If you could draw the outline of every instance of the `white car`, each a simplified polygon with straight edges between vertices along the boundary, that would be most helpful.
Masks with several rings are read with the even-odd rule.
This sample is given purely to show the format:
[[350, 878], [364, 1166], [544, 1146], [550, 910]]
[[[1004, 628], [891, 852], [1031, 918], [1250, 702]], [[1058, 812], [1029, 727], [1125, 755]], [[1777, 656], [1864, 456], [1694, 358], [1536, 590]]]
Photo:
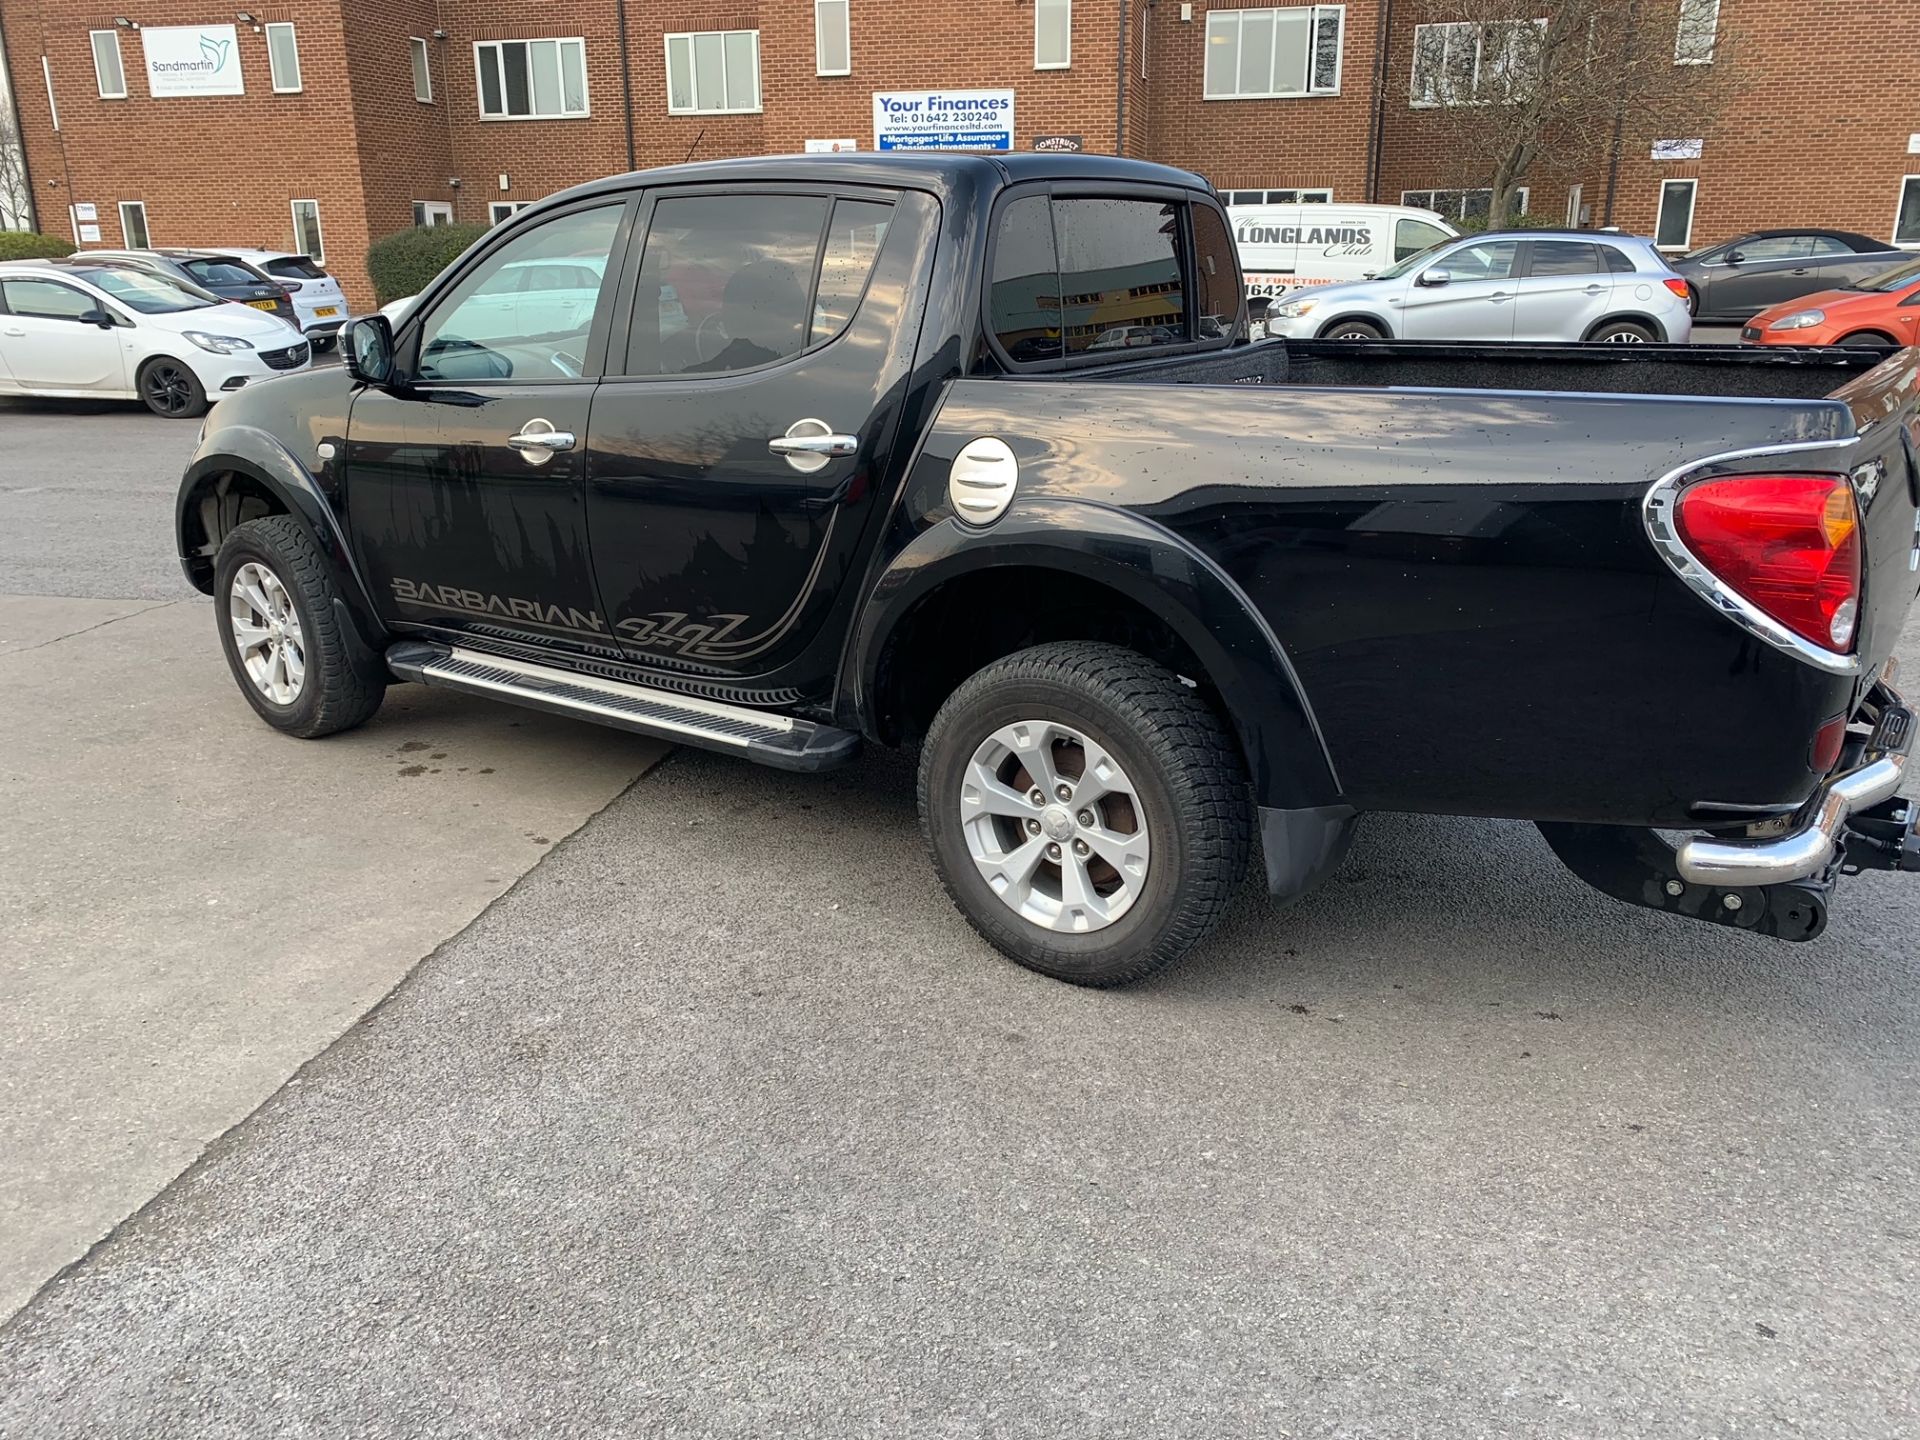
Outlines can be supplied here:
[[1685, 344], [1692, 333], [1686, 285], [1647, 239], [1610, 232], [1519, 230], [1445, 240], [1398, 262], [1370, 280], [1298, 291], [1272, 306], [1266, 316], [1266, 335], [1293, 339], [1655, 343]]
[[0, 393], [46, 397], [140, 399], [155, 414], [172, 419], [199, 416], [221, 392], [310, 366], [310, 346], [283, 319], [139, 269], [80, 256], [68, 259], [0, 262]]
[[241, 248], [226, 251], [258, 269], [289, 291], [300, 329], [318, 354], [331, 350], [351, 313], [340, 283], [319, 264], [304, 254]]

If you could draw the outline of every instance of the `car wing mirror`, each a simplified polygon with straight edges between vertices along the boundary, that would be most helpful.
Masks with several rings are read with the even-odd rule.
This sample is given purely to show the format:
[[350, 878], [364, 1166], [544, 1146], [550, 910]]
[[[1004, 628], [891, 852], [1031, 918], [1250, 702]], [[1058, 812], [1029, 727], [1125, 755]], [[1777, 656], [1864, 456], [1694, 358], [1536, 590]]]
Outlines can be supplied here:
[[96, 308], [83, 314], [78, 318], [83, 322], [105, 330], [115, 329], [115, 322], [111, 314], [103, 308]]
[[1443, 267], [1434, 267], [1426, 270], [1419, 276], [1418, 283], [1424, 287], [1438, 287], [1450, 284], [1452, 279], [1450, 270]]
[[342, 357], [347, 372], [357, 381], [374, 386], [385, 386], [392, 382], [394, 370], [394, 343], [391, 323], [384, 315], [375, 314], [351, 320], [343, 332]]
[[1743, 252], [1737, 249], [1729, 252], [1725, 258], [1725, 262], [1729, 265], [1737, 265], [1744, 262], [1746, 258]]

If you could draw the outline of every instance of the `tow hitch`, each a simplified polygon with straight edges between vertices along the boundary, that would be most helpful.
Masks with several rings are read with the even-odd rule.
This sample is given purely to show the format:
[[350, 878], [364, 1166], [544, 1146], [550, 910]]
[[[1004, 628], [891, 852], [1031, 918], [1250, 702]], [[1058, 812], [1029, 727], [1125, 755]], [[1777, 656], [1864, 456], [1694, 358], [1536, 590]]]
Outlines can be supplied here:
[[1920, 800], [1896, 796], [1850, 817], [1847, 823], [1843, 872], [1850, 875], [1870, 870], [1920, 872]]

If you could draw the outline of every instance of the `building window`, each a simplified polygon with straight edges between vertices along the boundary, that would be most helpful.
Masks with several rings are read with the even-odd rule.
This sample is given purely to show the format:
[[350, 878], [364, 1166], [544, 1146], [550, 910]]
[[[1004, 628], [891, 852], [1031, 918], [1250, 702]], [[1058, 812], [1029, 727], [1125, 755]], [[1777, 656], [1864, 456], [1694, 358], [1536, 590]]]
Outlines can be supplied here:
[[1307, 189], [1287, 188], [1259, 190], [1235, 190], [1223, 192], [1221, 197], [1224, 204], [1231, 206], [1242, 206], [1266, 204], [1332, 203], [1332, 190], [1327, 188]]
[[1545, 20], [1423, 24], [1415, 27], [1411, 105], [1419, 109], [1444, 105], [1490, 103], [1516, 98], [1525, 75], [1530, 72], [1539, 36], [1544, 34]]
[[415, 200], [412, 204], [413, 223], [416, 228], [452, 224], [453, 214], [451, 205], [443, 202], [431, 202]]
[[522, 209], [526, 208], [533, 201], [494, 201], [489, 203], [489, 225], [498, 225]]
[[[1471, 220], [1486, 221], [1490, 215], [1492, 195], [1490, 188], [1445, 190], [1402, 191], [1402, 204], [1434, 211], [1458, 224]], [[1522, 186], [1515, 189], [1519, 213], [1524, 214], [1529, 211], [1530, 187]]]
[[1660, 250], [1683, 251], [1690, 247], [1697, 181], [1692, 179], [1666, 180], [1661, 187], [1655, 234], [1656, 245]]
[[1317, 5], [1274, 9], [1214, 10], [1207, 14], [1204, 97], [1208, 99], [1281, 98], [1338, 93], [1345, 12], [1345, 5]]
[[297, 199], [291, 202], [295, 250], [316, 262], [324, 262], [324, 248], [317, 200]]
[[102, 99], [126, 98], [128, 94], [117, 30], [94, 30], [90, 35], [99, 94]]
[[665, 38], [669, 113], [747, 113], [760, 111], [758, 30], [667, 34]]
[[274, 93], [292, 93], [301, 91], [302, 85], [295, 27], [289, 23], [270, 23], [264, 26], [269, 53], [271, 86]]
[[1713, 61], [1716, 44], [1720, 0], [1679, 0], [1679, 7], [1674, 56], [1676, 64], [1707, 64]]
[[433, 95], [428, 41], [423, 38], [410, 36], [409, 45], [414, 91], [417, 100], [421, 103], [432, 103]]
[[1071, 0], [1034, 0], [1035, 49], [1034, 69], [1069, 69], [1071, 62]]
[[146, 232], [146, 202], [142, 200], [122, 200], [121, 205], [121, 243], [129, 250], [152, 250], [154, 244]]
[[1920, 175], [1909, 175], [1902, 180], [1894, 233], [1894, 244], [1906, 248], [1920, 248]]
[[851, 74], [849, 0], [815, 0], [816, 50], [816, 75], [839, 76]]
[[480, 42], [474, 45], [482, 119], [579, 118], [589, 114], [583, 38]]

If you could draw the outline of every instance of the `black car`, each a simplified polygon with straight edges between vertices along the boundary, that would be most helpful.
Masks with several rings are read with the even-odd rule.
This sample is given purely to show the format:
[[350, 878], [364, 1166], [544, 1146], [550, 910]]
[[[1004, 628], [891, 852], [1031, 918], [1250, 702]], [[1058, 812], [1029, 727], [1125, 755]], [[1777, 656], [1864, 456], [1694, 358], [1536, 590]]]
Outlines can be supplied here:
[[1847, 285], [1912, 259], [1912, 254], [1858, 233], [1836, 230], [1799, 228], [1756, 231], [1672, 261], [1672, 269], [1688, 281], [1690, 310], [1701, 323], [1732, 323], [1743, 321], [1776, 304], [1814, 292]]
[[278, 316], [299, 331], [301, 327], [287, 288], [236, 255], [218, 251], [178, 248], [161, 249], [86, 250], [86, 258], [112, 260], [189, 283], [226, 300], [236, 301]]
[[[1361, 811], [1532, 819], [1573, 872], [1618, 900], [1789, 940], [1818, 935], [1841, 867], [1920, 870], [1919, 806], [1893, 801], [1916, 729], [1887, 665], [1915, 595], [1920, 355], [1652, 345], [1248, 342], [1243, 282], [1224, 209], [1200, 176], [1109, 156], [812, 155], [704, 163], [610, 178], [550, 197], [486, 234], [394, 321], [374, 314], [343, 331], [344, 363], [223, 399], [185, 473], [176, 508], [178, 554], [210, 608], [239, 689], [266, 724], [308, 738], [366, 721], [396, 680], [451, 688], [802, 771], [844, 763], [863, 742], [918, 748], [921, 821], [946, 889], [985, 939], [1033, 969], [1081, 984], [1122, 984], [1172, 962], [1217, 922], [1259, 850], [1270, 890], [1296, 897], [1338, 866]], [[513, 283], [528, 265], [563, 261], [592, 282], [537, 300]], [[1165, 336], [1139, 349], [1094, 343], [1146, 309]]]

